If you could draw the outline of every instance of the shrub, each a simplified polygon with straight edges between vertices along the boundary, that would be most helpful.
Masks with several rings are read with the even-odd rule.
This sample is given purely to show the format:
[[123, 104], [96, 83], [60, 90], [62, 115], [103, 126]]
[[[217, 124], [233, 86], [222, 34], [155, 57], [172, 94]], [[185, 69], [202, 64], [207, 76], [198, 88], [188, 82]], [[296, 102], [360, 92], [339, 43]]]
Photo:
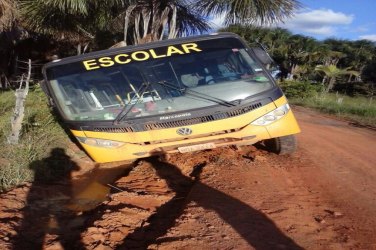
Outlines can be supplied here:
[[376, 91], [376, 84], [374, 83], [354, 82], [347, 82], [343, 83], [338, 83], [334, 86], [333, 91], [333, 92], [337, 92], [351, 96], [360, 96], [371, 97], [375, 95]]
[[287, 80], [279, 84], [282, 89], [287, 97], [290, 98], [303, 98], [301, 99], [312, 97], [316, 95], [317, 93], [322, 91], [322, 86], [317, 84], [313, 84], [309, 82], [291, 81], [287, 81]]
[[297, 105], [305, 106], [316, 109], [322, 112], [327, 113], [333, 114], [339, 117], [345, 118], [351, 120], [357, 124], [362, 125], [376, 127], [376, 103], [373, 98], [359, 97], [352, 97], [344, 95], [339, 94], [327, 93], [321, 93], [313, 97], [304, 99], [297, 98], [295, 99], [289, 99], [290, 103]]

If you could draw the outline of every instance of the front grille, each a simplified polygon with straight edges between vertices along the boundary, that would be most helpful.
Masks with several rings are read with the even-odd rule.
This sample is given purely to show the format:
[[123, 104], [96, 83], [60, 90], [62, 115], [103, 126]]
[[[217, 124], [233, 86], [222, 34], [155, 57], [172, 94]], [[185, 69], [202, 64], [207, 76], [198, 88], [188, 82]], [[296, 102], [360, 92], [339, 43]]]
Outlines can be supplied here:
[[246, 113], [250, 111], [261, 107], [263, 105], [259, 102], [251, 105], [234, 110], [226, 112], [218, 113], [210, 115], [199, 117], [188, 119], [181, 120], [177, 121], [159, 122], [149, 123], [144, 125], [144, 129], [147, 131], [148, 130], [152, 130], [168, 128], [179, 127], [190, 125], [191, 125], [213, 121], [241, 115]]
[[255, 104], [235, 110], [228, 112], [225, 113], [227, 114], [229, 118], [230, 117], [241, 115], [246, 113], [252, 110], [262, 107], [262, 104], [260, 103], [255, 103]]
[[146, 131], [147, 130], [151, 130], [168, 128], [179, 127], [190, 125], [198, 124], [201, 123], [208, 122], [216, 120], [213, 116], [209, 115], [210, 116], [206, 116], [188, 119], [176, 121], [163, 122], [159, 123], [153, 123], [145, 124], [144, 126]]
[[122, 133], [135, 132], [135, 130], [131, 127], [95, 127], [94, 126], [93, 131], [98, 132], [117, 133]]
[[237, 116], [244, 114], [258, 108], [262, 107], [262, 102], [257, 102], [259, 103], [254, 103], [248, 106], [225, 112], [216, 113], [204, 116], [187, 119], [174, 121], [154, 122], [148, 122], [144, 124], [140, 124], [136, 127], [129, 126], [121, 127], [101, 127], [97, 126], [92, 128], [92, 131], [98, 132], [117, 133], [124, 133], [155, 130], [170, 128], [180, 127], [197, 124], [219, 120]]

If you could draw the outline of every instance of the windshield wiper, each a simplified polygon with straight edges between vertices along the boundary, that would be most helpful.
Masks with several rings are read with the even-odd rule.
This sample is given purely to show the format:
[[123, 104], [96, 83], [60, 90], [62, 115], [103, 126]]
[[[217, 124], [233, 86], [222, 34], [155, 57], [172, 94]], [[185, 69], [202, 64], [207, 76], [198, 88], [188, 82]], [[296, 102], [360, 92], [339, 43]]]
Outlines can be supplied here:
[[173, 90], [176, 90], [182, 93], [191, 95], [192, 96], [207, 100], [226, 106], [230, 107], [231, 106], [236, 106], [236, 104], [227, 101], [219, 98], [215, 97], [189, 89], [190, 88], [179, 88], [172, 84], [172, 83], [165, 81], [160, 81], [156, 83], [162, 86], [169, 88]]
[[[150, 83], [146, 82], [145, 84], [145, 82], [139, 87], [141, 88], [136, 92], [141, 94], [137, 94], [137, 98], [135, 102], [133, 104], [129, 105], [125, 105], [125, 106], [117, 116], [114, 120], [113, 123], [114, 124], [118, 123], [126, 117], [129, 113], [141, 99], [142, 97], [148, 89], [150, 87]], [[132, 99], [130, 102], [134, 99], [132, 97]]]
[[[211, 101], [228, 107], [236, 106], [237, 104], [215, 97], [189, 89], [190, 88], [179, 88], [172, 84], [172, 83], [165, 81], [158, 81], [160, 82], [155, 82], [158, 84], [169, 89], [178, 91], [181, 93], [188, 94], [192, 96]], [[147, 90], [149, 89], [151, 84], [148, 82], [144, 83], [143, 83], [137, 92], [138, 93], [136, 101], [132, 104], [130, 105], [126, 105], [117, 116], [114, 120], [113, 124], [116, 124], [123, 120], [135, 106], [139, 101]]]

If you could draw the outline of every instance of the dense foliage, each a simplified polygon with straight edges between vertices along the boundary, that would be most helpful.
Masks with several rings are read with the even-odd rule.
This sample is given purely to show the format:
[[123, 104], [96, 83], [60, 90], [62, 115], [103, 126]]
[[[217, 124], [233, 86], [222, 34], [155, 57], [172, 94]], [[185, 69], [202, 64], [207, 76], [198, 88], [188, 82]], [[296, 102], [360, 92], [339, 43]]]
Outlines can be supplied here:
[[223, 14], [228, 24], [257, 21], [264, 23], [270, 23], [291, 15], [299, 6], [299, 2], [295, 0], [235, 0], [213, 1], [201, 0], [197, 1], [183, 0], [81, 0], [0, 0], [0, 77], [11, 77], [19, 74], [17, 60], [24, 60], [31, 59], [42, 63], [50, 60], [56, 55], [63, 57], [108, 48], [112, 46], [123, 46], [182, 36], [186, 36], [210, 31], [210, 17]]
[[324, 86], [316, 84], [312, 84], [311, 82], [305, 82], [295, 81], [291, 80], [293, 81], [285, 81], [280, 83], [280, 86], [284, 92], [285, 95], [289, 98], [301, 98], [303, 99], [312, 97], [322, 92]]
[[[331, 91], [336, 83], [350, 85], [354, 82], [367, 82], [376, 83], [376, 47], [375, 43], [368, 40], [360, 40], [356, 41], [332, 39], [328, 39], [323, 41], [319, 41], [311, 37], [293, 34], [287, 30], [279, 28], [270, 28], [251, 26], [232, 25], [221, 30], [228, 31], [236, 33], [243, 37], [252, 47], [260, 43], [264, 45], [277, 64], [281, 72], [279, 76], [282, 80], [286, 79], [322, 83], [325, 87], [325, 91]], [[371, 86], [368, 95], [373, 95], [373, 86], [371, 83], [364, 86]]]

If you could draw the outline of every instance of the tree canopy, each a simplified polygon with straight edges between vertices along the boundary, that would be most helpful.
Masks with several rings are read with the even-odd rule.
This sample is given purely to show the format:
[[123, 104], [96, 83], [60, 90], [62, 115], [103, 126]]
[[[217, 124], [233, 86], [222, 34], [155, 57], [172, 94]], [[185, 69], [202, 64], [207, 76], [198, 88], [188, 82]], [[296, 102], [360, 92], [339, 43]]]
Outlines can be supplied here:
[[300, 3], [296, 0], [199, 0], [197, 3], [197, 8], [203, 13], [207, 15], [225, 15], [225, 24], [228, 25], [232, 24], [257, 23], [261, 24], [272, 23], [276, 21], [280, 21], [292, 15], [296, 9], [300, 7]]
[[171, 38], [205, 32], [211, 29], [208, 22], [210, 16], [219, 15], [224, 15], [226, 23], [230, 24], [242, 22], [254, 22], [269, 23], [280, 20], [289, 16], [299, 7], [299, 2], [295, 0], [210, 0], [201, 0], [197, 1], [183, 0], [105, 0], [101, 1], [83, 0], [18, 0], [22, 19], [28, 28], [38, 33], [49, 34], [61, 39], [82, 40], [89, 40], [102, 31], [110, 31], [116, 33], [123, 33], [124, 44], [136, 44], [146, 39], [151, 40], [159, 40], [165, 37]]
[[[255, 21], [265, 23], [276, 21], [292, 15], [295, 9], [299, 8], [299, 2], [295, 0], [202, 0], [195, 1], [187, 0], [37, 0], [0, 0], [0, 74], [12, 75], [16, 66], [16, 58], [30, 58], [30, 53], [39, 60], [44, 60], [39, 55], [44, 55], [44, 59], [51, 58], [53, 54], [58, 54], [63, 57], [108, 48], [112, 46], [122, 46], [207, 32], [211, 31], [210, 20], [214, 15], [224, 15], [227, 23], [250, 22]], [[25, 49], [27, 44], [30, 49]]]
[[376, 59], [376, 43], [366, 40], [361, 40], [353, 41], [330, 38], [323, 41], [319, 41], [311, 37], [294, 34], [287, 30], [279, 28], [266, 28], [261, 26], [239, 25], [231, 25], [220, 31], [228, 31], [237, 33], [241, 36], [252, 46], [262, 43], [274, 59], [281, 71], [280, 75], [283, 78], [302, 80], [311, 80], [325, 83], [327, 92], [333, 87], [336, 80], [342, 78], [343, 82], [356, 81], [375, 81], [373, 70]]
[[[44, 54], [46, 58], [48, 53], [56, 53], [66, 56], [110, 47], [115, 44], [126, 45], [142, 43], [158, 40], [203, 33], [211, 31], [210, 20], [216, 16], [223, 16], [227, 27], [221, 31], [230, 31], [238, 34], [245, 38], [251, 45], [264, 44], [278, 65], [282, 78], [301, 79], [299, 80], [313, 79], [321, 83], [325, 75], [316, 70], [317, 65], [362, 73], [361, 78], [367, 81], [373, 80], [376, 53], [375, 44], [370, 41], [364, 40], [355, 41], [332, 39], [318, 41], [314, 38], [301, 35], [293, 34], [288, 30], [280, 28], [264, 28], [260, 24], [268, 24], [288, 18], [301, 6], [298, 0], [200, 0], [196, 1], [186, 0], [32, 0], [0, 0], [0, 63], [0, 72], [12, 72], [6, 69], [14, 61], [14, 57], [25, 56], [19, 49], [27, 43], [33, 48], [35, 54]], [[348, 81], [360, 79], [359, 74], [349, 74]]]

